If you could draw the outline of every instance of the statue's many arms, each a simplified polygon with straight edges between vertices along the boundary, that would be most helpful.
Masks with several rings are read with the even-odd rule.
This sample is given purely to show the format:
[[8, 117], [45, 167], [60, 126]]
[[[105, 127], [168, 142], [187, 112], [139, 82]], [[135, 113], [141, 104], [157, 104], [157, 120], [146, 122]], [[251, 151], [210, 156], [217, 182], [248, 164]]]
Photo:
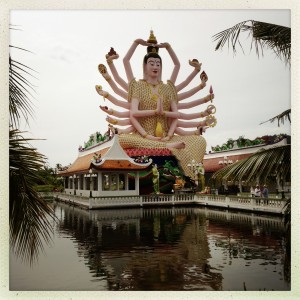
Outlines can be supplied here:
[[[152, 31], [147, 41], [140, 39], [135, 40], [129, 49], [123, 60], [127, 81], [120, 77], [113, 62], [119, 56], [112, 47], [106, 58], [113, 77], [113, 80], [102, 63], [97, 67], [114, 92], [126, 101], [118, 99], [97, 85], [96, 89], [99, 94], [117, 106], [125, 109], [125, 111], [119, 111], [103, 106], [99, 107], [110, 116], [105, 119], [111, 124], [118, 125], [119, 140], [122, 148], [168, 148], [177, 159], [186, 176], [194, 177], [187, 165], [193, 159], [197, 162], [202, 162], [206, 147], [206, 142], [202, 134], [207, 128], [215, 126], [216, 120], [213, 115], [216, 110], [215, 105], [209, 105], [204, 111], [193, 113], [184, 113], [180, 110], [196, 107], [214, 99], [212, 88], [205, 97], [185, 103], [181, 101], [190, 97], [205, 87], [208, 78], [204, 70], [200, 75], [200, 84], [186, 92], [178, 93], [189, 84], [200, 71], [202, 65], [195, 58], [188, 63], [193, 67], [193, 71], [182, 83], [175, 85], [180, 67], [180, 63], [170, 44], [166, 43], [158, 43]], [[130, 60], [138, 45], [147, 46], [147, 52], [143, 61], [143, 67], [144, 79], [136, 80], [133, 75]], [[170, 79], [165, 83], [161, 82], [162, 60], [158, 53], [160, 48], [166, 49], [174, 64], [173, 70]], [[206, 118], [198, 121], [186, 121], [199, 118]], [[185, 130], [191, 128], [194, 130]]]

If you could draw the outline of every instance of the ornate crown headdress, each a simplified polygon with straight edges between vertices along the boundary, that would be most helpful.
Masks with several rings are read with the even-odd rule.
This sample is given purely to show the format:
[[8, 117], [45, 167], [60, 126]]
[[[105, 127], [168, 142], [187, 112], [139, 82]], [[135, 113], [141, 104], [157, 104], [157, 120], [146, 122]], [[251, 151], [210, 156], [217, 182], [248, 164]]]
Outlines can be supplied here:
[[150, 35], [147, 41], [148, 43], [157, 44], [157, 41], [155, 36], [152, 29], [151, 31], [150, 29]]
[[158, 53], [159, 48], [155, 46], [153, 46], [157, 44], [157, 40], [153, 32], [153, 30], [150, 30], [150, 35], [147, 41], [147, 43], [149, 43], [153, 44], [152, 46], [148, 46], [147, 48], [147, 52], [148, 54], [151, 53]]

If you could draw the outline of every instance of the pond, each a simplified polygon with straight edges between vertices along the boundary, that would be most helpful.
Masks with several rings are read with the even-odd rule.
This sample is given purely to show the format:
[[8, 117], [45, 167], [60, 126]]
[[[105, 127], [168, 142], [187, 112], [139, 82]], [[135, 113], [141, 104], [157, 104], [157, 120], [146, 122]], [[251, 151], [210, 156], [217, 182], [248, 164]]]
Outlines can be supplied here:
[[38, 262], [31, 266], [22, 262], [11, 253], [10, 258], [10, 291], [123, 291], [127, 290], [138, 291], [253, 291], [266, 290], [283, 291], [290, 290], [290, 257], [286, 248], [286, 235], [282, 217], [208, 209], [204, 207], [173, 207], [101, 210], [86, 210], [53, 201], [55, 213], [59, 220], [54, 224], [53, 244], [45, 249], [45, 253], [40, 255]]

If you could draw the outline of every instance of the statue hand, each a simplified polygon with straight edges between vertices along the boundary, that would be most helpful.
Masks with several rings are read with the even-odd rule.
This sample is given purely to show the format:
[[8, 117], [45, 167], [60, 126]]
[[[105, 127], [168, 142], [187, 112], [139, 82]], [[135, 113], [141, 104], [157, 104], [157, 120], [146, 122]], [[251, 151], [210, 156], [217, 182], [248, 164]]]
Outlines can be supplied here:
[[214, 99], [214, 94], [208, 94], [205, 98], [205, 103], [206, 103]]
[[98, 85], [95, 86], [95, 87], [98, 94], [102, 96], [107, 96], [108, 92], [107, 92], [103, 90], [102, 91], [102, 87]]
[[98, 66], [98, 70], [104, 77], [104, 74], [107, 74], [107, 70], [105, 66], [106, 65], [100, 64]]
[[162, 137], [161, 142], [165, 142], [170, 140], [170, 136], [167, 136], [163, 138]]
[[200, 126], [196, 128], [198, 129], [196, 130], [198, 130], [200, 135], [203, 135], [201, 134], [206, 132], [206, 129], [210, 128], [208, 127], [210, 126]]
[[108, 81], [108, 80], [112, 78], [110, 76], [107, 72], [107, 69], [105, 65], [101, 64], [99, 64], [98, 69], [102, 76]]
[[147, 135], [146, 138], [150, 140], [159, 141], [161, 140], [161, 137], [156, 137], [151, 135]]
[[162, 103], [161, 98], [158, 98], [157, 101], [157, 107], [155, 111], [156, 114], [161, 115], [163, 114], [163, 107]]
[[211, 114], [215, 114], [216, 112], [216, 107], [213, 105], [209, 105], [206, 110], [209, 115]]
[[189, 65], [192, 66], [199, 71], [201, 70], [201, 67], [202, 63], [199, 63], [197, 59], [192, 59], [194, 60], [189, 60]]
[[141, 39], [136, 39], [134, 42], [140, 45], [145, 46], [149, 46], [149, 45], [145, 40]]
[[119, 55], [117, 54], [116, 54], [109, 56], [107, 54], [106, 59], [109, 60], [114, 60], [119, 58]]
[[96, 85], [95, 88], [98, 94], [102, 96], [103, 96], [102, 94], [103, 90], [102, 92], [102, 86], [100, 85]]
[[206, 73], [205, 72], [204, 70], [200, 75], [201, 82], [204, 84], [206, 84], [206, 83], [208, 79], [208, 77]]
[[206, 131], [209, 127], [210, 126], [202, 126], [201, 129], [202, 127], [202, 132], [205, 133]]
[[159, 48], [169, 48], [170, 46], [170, 44], [166, 42], [164, 43], [162, 43], [155, 45]]
[[100, 104], [99, 108], [100, 106], [100, 109], [106, 113], [108, 113], [110, 116], [113, 112], [114, 111], [106, 106], [101, 106]]
[[111, 124], [116, 125], [118, 122], [119, 121], [115, 119], [108, 116], [107, 115], [106, 120], [107, 122]]

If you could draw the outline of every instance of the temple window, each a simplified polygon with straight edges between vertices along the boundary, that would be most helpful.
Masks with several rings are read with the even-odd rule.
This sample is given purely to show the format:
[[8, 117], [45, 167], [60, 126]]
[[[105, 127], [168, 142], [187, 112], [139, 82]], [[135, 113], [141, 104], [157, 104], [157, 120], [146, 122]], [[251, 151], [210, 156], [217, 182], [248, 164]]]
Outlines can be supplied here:
[[106, 191], [110, 190], [110, 178], [109, 174], [103, 174], [102, 179], [102, 188], [105, 192]]
[[75, 181], [75, 189], [78, 190], [78, 187], [79, 179], [77, 176], [74, 181]]
[[96, 191], [98, 190], [98, 177], [94, 177], [92, 178], [93, 182], [93, 190]]
[[85, 190], [89, 190], [90, 188], [90, 178], [89, 177], [85, 177]]
[[126, 180], [125, 182], [126, 177], [125, 174], [111, 173], [104, 173], [102, 176], [102, 190], [106, 191], [110, 191], [125, 190], [126, 188], [126, 184], [125, 186]]
[[113, 191], [118, 190], [118, 179], [117, 174], [112, 174], [111, 177], [111, 190]]
[[133, 179], [134, 180], [129, 180], [128, 183], [128, 189], [131, 190], [135, 190], [135, 180]]
[[125, 190], [125, 175], [123, 174], [119, 174], [119, 190]]
[[82, 190], [83, 190], [83, 175], [81, 175], [83, 174], [79, 175], [79, 189]]
[[69, 187], [69, 177], [66, 177], [64, 181], [65, 183], [65, 188], [68, 189]]

